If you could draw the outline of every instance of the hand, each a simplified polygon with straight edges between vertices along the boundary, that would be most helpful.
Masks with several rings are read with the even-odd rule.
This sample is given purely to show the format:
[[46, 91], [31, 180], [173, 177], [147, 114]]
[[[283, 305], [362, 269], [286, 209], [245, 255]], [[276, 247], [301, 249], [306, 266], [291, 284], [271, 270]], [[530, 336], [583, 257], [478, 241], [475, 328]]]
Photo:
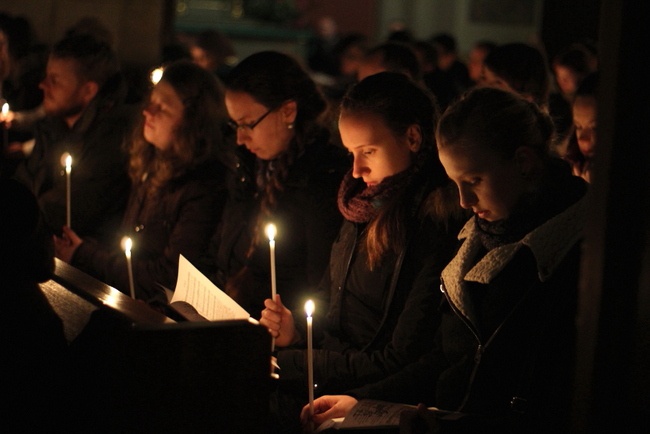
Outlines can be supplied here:
[[77, 249], [83, 242], [83, 241], [73, 230], [66, 226], [63, 226], [62, 231], [62, 236], [60, 237], [54, 236], [55, 256], [67, 263], [70, 263]]
[[283, 305], [279, 294], [276, 294], [276, 300], [268, 299], [264, 301], [265, 308], [261, 314], [260, 323], [269, 330], [271, 334], [275, 339], [275, 345], [278, 347], [285, 347], [293, 343], [296, 334], [293, 317], [291, 311]]
[[330, 419], [341, 417], [345, 417], [349, 412], [357, 403], [357, 399], [347, 395], [325, 395], [314, 400], [314, 413], [313, 418], [310, 414], [309, 405], [304, 406], [300, 415], [302, 424], [307, 425], [311, 421], [317, 426]]

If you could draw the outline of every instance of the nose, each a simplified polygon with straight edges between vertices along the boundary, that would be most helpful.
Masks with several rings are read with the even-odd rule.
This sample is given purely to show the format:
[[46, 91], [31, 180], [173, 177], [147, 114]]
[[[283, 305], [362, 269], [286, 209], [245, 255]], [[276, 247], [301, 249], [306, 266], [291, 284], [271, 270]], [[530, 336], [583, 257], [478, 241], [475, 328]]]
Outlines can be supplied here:
[[587, 142], [591, 141], [592, 131], [588, 129], [585, 128], [579, 131], [578, 130], [577, 137], [578, 141]]
[[160, 106], [158, 104], [150, 103], [145, 106], [143, 110], [143, 114], [146, 116], [152, 116], [156, 115], [159, 111], [160, 110]]
[[368, 173], [369, 171], [367, 167], [358, 158], [354, 158], [352, 166], [352, 176], [355, 178], [361, 178], [363, 175]]
[[472, 208], [472, 206], [476, 204], [476, 195], [472, 191], [467, 188], [459, 187], [460, 205], [463, 209], [468, 209]]

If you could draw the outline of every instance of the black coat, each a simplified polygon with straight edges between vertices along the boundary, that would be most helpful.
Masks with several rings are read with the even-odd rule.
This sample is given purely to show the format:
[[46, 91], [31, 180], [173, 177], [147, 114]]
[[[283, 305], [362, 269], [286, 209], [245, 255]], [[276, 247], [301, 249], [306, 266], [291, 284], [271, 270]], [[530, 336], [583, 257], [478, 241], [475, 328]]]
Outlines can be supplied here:
[[[180, 253], [193, 264], [207, 252], [211, 235], [221, 215], [227, 196], [225, 179], [226, 169], [221, 163], [208, 162], [171, 181], [156, 200], [154, 208], [148, 214], [144, 214], [145, 188], [141, 183], [131, 194], [122, 225], [122, 235], [131, 237], [133, 241], [132, 263], [137, 298], [145, 300], [152, 304], [167, 304], [161, 285], [173, 291], [176, 283]], [[72, 264], [129, 295], [128, 271], [125, 255], [120, 245], [121, 235], [109, 245], [102, 245], [93, 239], [85, 240], [75, 252]]]
[[53, 233], [59, 234], [66, 221], [66, 175], [61, 163], [62, 153], [69, 152], [73, 159], [71, 175], [71, 228], [82, 237], [90, 236], [107, 241], [114, 236], [124, 211], [129, 192], [130, 182], [127, 173], [127, 155], [122, 149], [123, 142], [131, 131], [135, 113], [133, 107], [120, 104], [117, 95], [103, 96], [98, 95], [84, 111], [71, 130], [60, 118], [45, 117], [37, 123], [35, 131], [35, 144], [32, 152], [16, 169], [15, 178], [27, 185], [37, 198], [48, 225]]
[[422, 402], [442, 409], [462, 412], [470, 415], [461, 422], [444, 427], [442, 432], [556, 432], [566, 430], [571, 396], [577, 291], [580, 260], [580, 239], [587, 212], [587, 199], [583, 198], [563, 212], [529, 233], [520, 241], [496, 248], [483, 257], [479, 256], [481, 248], [474, 220], [469, 221], [458, 237], [464, 240], [456, 256], [443, 271], [441, 288], [445, 294], [442, 319], [433, 351], [399, 373], [382, 381], [348, 392], [358, 398], [369, 398], [415, 404]]
[[[320, 135], [319, 140], [308, 145], [305, 151], [290, 167], [283, 191], [278, 195], [276, 208], [271, 218], [277, 228], [276, 245], [276, 273], [277, 291], [286, 305], [291, 308], [297, 307], [307, 293], [311, 293], [317, 287], [327, 265], [331, 245], [343, 221], [336, 204], [339, 184], [344, 174], [349, 168], [349, 161], [344, 151], [340, 148], [328, 143], [326, 135]], [[212, 270], [211, 278], [222, 290], [226, 290], [226, 281], [238, 272], [244, 265], [248, 265], [250, 273], [247, 289], [235, 300], [254, 317], [259, 317], [265, 299], [271, 297], [270, 258], [268, 238], [262, 233], [251, 258], [246, 260], [259, 208], [259, 197], [256, 193], [254, 177], [246, 169], [250, 167], [242, 161], [234, 180], [220, 227], [215, 237], [216, 270]]]

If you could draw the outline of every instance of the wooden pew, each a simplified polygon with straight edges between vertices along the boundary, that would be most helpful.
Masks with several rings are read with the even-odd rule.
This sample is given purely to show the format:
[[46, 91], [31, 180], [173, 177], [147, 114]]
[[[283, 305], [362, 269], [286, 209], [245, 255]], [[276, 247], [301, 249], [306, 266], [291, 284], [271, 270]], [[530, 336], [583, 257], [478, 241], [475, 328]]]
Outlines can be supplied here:
[[163, 432], [222, 433], [265, 432], [270, 391], [273, 381], [270, 377], [270, 356], [271, 338], [265, 328], [252, 321], [186, 322], [175, 321], [57, 259], [54, 279], [42, 284], [41, 288], [63, 320], [71, 348], [73, 377], [70, 389], [70, 432]]

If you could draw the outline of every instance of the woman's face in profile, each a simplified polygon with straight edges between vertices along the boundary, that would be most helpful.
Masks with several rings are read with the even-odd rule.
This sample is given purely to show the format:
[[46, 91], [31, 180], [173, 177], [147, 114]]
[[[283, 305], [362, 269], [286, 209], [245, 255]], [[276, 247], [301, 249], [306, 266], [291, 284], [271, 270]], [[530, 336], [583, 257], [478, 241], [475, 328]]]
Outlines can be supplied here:
[[149, 104], [144, 108], [143, 113], [145, 120], [143, 130], [144, 139], [157, 148], [164, 151], [170, 149], [175, 137], [175, 132], [182, 121], [184, 108], [182, 101], [172, 86], [163, 80], [156, 85], [151, 94]]
[[[352, 175], [356, 178], [361, 178], [369, 186], [377, 185], [386, 178], [406, 170], [412, 163], [412, 153], [418, 150], [421, 142], [421, 137], [414, 137], [414, 146], [411, 146], [407, 135], [397, 136], [387, 127], [379, 116], [367, 114], [350, 114], [342, 113], [339, 120], [339, 130], [343, 144], [354, 158]], [[418, 131], [413, 134], [419, 134], [419, 128]]]
[[[237, 144], [242, 145], [262, 160], [270, 160], [274, 159], [287, 150], [294, 135], [293, 122], [295, 118], [295, 102], [287, 101], [279, 107], [269, 108], [258, 102], [249, 94], [244, 92], [227, 90], [225, 96], [225, 104], [231, 120], [231, 124], [236, 130]], [[292, 103], [294, 108], [292, 116], [290, 107]]]

